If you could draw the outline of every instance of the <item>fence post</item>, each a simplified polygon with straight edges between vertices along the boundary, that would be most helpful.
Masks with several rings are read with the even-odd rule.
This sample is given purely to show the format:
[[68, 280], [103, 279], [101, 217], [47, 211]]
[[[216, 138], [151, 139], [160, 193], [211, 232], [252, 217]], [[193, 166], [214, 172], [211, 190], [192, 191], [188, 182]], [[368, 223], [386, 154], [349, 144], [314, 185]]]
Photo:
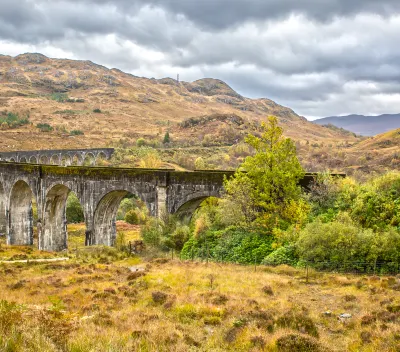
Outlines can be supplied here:
[[306, 282], [308, 285], [309, 281], [309, 275], [308, 264], [306, 264]]

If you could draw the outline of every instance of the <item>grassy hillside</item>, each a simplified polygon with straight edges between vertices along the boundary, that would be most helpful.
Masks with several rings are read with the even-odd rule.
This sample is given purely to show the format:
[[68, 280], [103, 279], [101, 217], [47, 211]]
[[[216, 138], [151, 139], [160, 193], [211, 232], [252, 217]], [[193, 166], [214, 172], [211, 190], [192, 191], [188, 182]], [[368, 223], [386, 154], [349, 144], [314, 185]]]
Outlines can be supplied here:
[[[118, 144], [122, 140], [131, 145], [140, 137], [155, 141], [159, 141], [167, 130], [172, 130], [172, 139], [193, 144], [201, 144], [205, 134], [212, 134], [218, 136], [231, 128], [231, 121], [225, 120], [211, 122], [215, 114], [231, 115], [241, 121], [241, 129], [247, 131], [249, 126], [255, 126], [269, 114], [278, 116], [287, 135], [299, 140], [307, 140], [311, 142], [332, 141], [356, 141], [355, 137], [313, 124], [291, 110], [268, 99], [250, 99], [243, 97], [222, 81], [209, 78], [202, 79], [192, 82], [179, 82], [171, 78], [157, 79], [140, 78], [115, 69], [109, 69], [88, 61], [82, 61], [51, 59], [39, 54], [25, 54], [14, 57], [0, 55], [0, 117], [9, 113], [18, 114], [20, 118], [29, 117], [29, 123], [9, 128], [7, 124], [2, 124], [0, 144], [0, 149], [4, 151], [22, 149], [68, 147], [95, 147]], [[195, 127], [185, 128], [179, 125], [183, 120], [205, 116], [209, 124], [203, 124], [202, 131]], [[42, 132], [37, 126], [38, 123], [51, 125], [52, 131]], [[84, 135], [71, 135], [71, 131], [82, 131]]]
[[[374, 140], [367, 141], [344, 129], [318, 125], [308, 121], [291, 110], [268, 99], [251, 99], [241, 96], [225, 83], [217, 79], [207, 78], [191, 82], [179, 82], [171, 78], [151, 79], [133, 76], [116, 69], [111, 69], [86, 61], [51, 59], [39, 54], [24, 54], [14, 57], [0, 55], [0, 150], [4, 151], [36, 149], [98, 147], [110, 146], [123, 149], [117, 158], [113, 161], [113, 165], [140, 166], [141, 155], [130, 149], [140, 143], [157, 149], [161, 162], [156, 163], [158, 167], [174, 167], [178, 169], [194, 169], [196, 159], [199, 165], [206, 168], [235, 168], [250, 151], [240, 143], [248, 133], [257, 134], [261, 123], [269, 115], [277, 116], [285, 134], [296, 141], [301, 161], [307, 171], [331, 170], [350, 173], [380, 171], [399, 167], [392, 162], [393, 154], [387, 154], [390, 148], [386, 148], [383, 158], [374, 146]], [[169, 143], [163, 144], [166, 132], [169, 132]]]

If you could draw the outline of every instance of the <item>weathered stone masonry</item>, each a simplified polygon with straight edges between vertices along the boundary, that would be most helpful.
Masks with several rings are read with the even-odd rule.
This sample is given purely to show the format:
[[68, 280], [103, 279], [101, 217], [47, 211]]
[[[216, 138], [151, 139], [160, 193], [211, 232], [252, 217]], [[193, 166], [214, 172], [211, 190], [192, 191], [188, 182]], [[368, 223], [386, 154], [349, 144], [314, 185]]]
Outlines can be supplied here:
[[74, 192], [80, 201], [84, 212], [86, 227], [86, 245], [113, 245], [116, 237], [115, 218], [121, 200], [129, 193], [137, 195], [147, 206], [151, 215], [158, 216], [164, 209], [170, 213], [190, 214], [204, 198], [211, 196], [219, 196], [223, 186], [224, 175], [230, 176], [232, 171], [220, 172], [178, 172], [171, 170], [129, 169], [98, 167], [58, 166], [0, 162], [0, 232], [6, 234], [8, 244], [27, 245], [33, 244], [32, 198], [37, 202], [38, 215], [39, 249], [59, 252], [67, 247], [66, 214], [66, 202], [69, 192]]
[[[74, 192], [80, 201], [85, 216], [86, 232], [86, 245], [113, 245], [116, 237], [115, 219], [120, 202], [129, 193], [136, 195], [146, 204], [152, 216], [158, 216], [164, 211], [190, 216], [204, 199], [211, 196], [219, 197], [223, 188], [224, 177], [230, 177], [234, 171], [206, 171], [180, 172], [172, 170], [130, 169], [99, 167], [61, 166], [0, 162], [0, 232], [7, 235], [7, 244], [24, 245], [33, 245], [33, 223], [32, 198], [36, 201], [38, 214], [38, 241], [39, 249], [51, 251], [59, 251], [67, 248], [66, 203], [69, 192]], [[305, 188], [315, 176], [307, 173], [300, 183]]]
[[96, 165], [99, 159], [110, 159], [114, 152], [114, 148], [98, 148], [94, 149], [84, 149], [62, 150], [44, 150], [26, 151], [4, 152], [0, 152], [0, 161], [4, 161], [39, 164], [48, 164], [68, 166], [73, 165]]

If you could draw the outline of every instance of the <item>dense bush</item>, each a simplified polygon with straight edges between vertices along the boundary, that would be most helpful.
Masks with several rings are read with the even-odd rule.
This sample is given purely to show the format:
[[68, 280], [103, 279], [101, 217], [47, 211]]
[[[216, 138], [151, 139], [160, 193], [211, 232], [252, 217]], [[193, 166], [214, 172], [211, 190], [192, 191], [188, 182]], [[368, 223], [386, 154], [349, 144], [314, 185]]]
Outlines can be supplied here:
[[84, 132], [80, 130], [71, 130], [70, 133], [70, 135], [74, 135], [75, 136], [80, 135], [84, 135]]
[[206, 258], [207, 255], [211, 260], [233, 262], [244, 264], [260, 263], [262, 259], [272, 252], [272, 248], [273, 236], [266, 234], [258, 233], [253, 229], [248, 229], [236, 227], [230, 227], [223, 230], [208, 230], [202, 235], [198, 237], [192, 236], [185, 244], [181, 253], [181, 257], [186, 259], [195, 258]]
[[280, 247], [273, 251], [273, 252], [266, 256], [262, 262], [262, 264], [276, 266], [285, 264], [288, 265], [296, 265], [298, 261], [298, 256], [296, 252], [296, 249], [294, 245], [287, 245]]
[[49, 132], [53, 131], [53, 127], [50, 125], [46, 123], [38, 123], [36, 127], [42, 132]]
[[52, 93], [50, 97], [53, 101], [54, 100], [58, 102], [66, 102], [68, 99], [68, 95], [65, 93], [53, 93], [53, 95]]
[[398, 227], [400, 230], [400, 172], [391, 172], [374, 179], [362, 186], [354, 202], [352, 209], [352, 217], [364, 227], [371, 228], [375, 230], [383, 229], [389, 227]]
[[135, 225], [139, 224], [139, 217], [136, 210], [134, 209], [130, 209], [125, 215], [124, 219], [127, 223]]
[[144, 138], [141, 138], [137, 139], [136, 143], [137, 147], [141, 147], [146, 145], [146, 142]]
[[349, 215], [345, 213], [338, 216], [337, 220], [329, 223], [324, 223], [317, 221], [308, 224], [300, 234], [297, 243], [297, 247], [300, 260], [308, 263], [319, 269], [326, 269], [345, 268], [351, 270], [356, 270], [365, 271], [370, 270], [378, 263], [382, 263], [381, 268], [383, 271], [391, 268], [384, 265], [390, 262], [400, 263], [400, 234], [393, 229], [383, 233], [375, 233], [370, 229], [363, 229], [356, 225], [351, 219]]

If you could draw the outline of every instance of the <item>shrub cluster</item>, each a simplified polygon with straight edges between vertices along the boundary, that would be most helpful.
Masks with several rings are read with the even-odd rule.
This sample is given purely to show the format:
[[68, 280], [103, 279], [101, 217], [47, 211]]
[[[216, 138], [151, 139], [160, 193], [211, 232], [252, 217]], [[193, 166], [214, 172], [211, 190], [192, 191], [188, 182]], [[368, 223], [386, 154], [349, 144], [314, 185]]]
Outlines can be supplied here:
[[25, 125], [29, 123], [29, 116], [24, 117], [20, 117], [18, 114], [10, 112], [6, 113], [3, 113], [0, 117], [0, 125], [2, 129], [16, 128], [17, 127]]
[[38, 123], [36, 127], [42, 132], [49, 132], [53, 131], [53, 127], [47, 123]]

